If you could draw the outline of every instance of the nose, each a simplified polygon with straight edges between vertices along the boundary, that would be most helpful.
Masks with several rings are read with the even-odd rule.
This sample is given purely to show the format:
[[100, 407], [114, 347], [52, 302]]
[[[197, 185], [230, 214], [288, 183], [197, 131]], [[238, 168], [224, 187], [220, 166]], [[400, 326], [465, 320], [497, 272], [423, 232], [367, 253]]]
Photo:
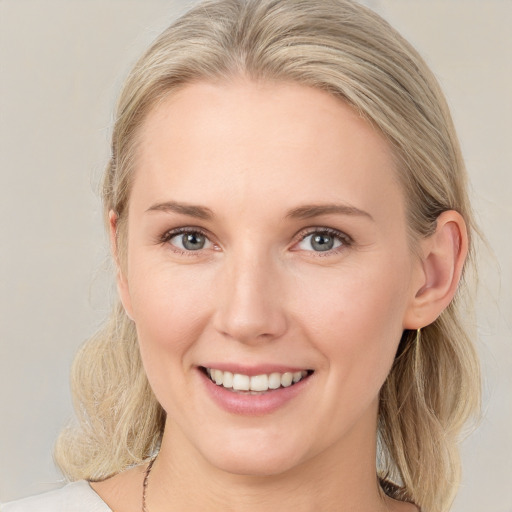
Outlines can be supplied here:
[[279, 271], [279, 262], [272, 262], [271, 256], [251, 254], [234, 258], [227, 258], [220, 280], [217, 296], [218, 300], [214, 316], [214, 326], [217, 331], [227, 338], [233, 339], [245, 344], [252, 344], [274, 340], [280, 337], [286, 332], [288, 325], [287, 317], [285, 311], [286, 303], [282, 272]]

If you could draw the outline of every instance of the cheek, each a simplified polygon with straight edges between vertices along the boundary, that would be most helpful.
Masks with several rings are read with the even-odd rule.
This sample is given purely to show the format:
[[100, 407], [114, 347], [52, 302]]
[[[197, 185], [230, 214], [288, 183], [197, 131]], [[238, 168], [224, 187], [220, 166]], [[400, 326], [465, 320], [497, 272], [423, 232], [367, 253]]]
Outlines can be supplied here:
[[130, 234], [128, 275], [129, 291], [134, 319], [138, 327], [151, 334], [148, 338], [159, 343], [165, 343], [166, 338], [169, 343], [185, 343], [192, 331], [200, 328], [205, 295], [209, 293], [208, 276], [202, 265], [196, 263], [193, 256], [188, 257], [190, 261], [175, 263], [164, 247], [154, 245], [149, 247], [143, 240], [145, 235], [134, 228], [134, 232]]
[[303, 293], [300, 308], [300, 316], [310, 338], [316, 340], [317, 347], [324, 355], [336, 377], [347, 381], [352, 378], [364, 381], [371, 387], [379, 387], [385, 379], [393, 361], [395, 353], [403, 331], [403, 320], [408, 300], [408, 292], [407, 269], [410, 264], [406, 258], [398, 262], [384, 256], [375, 259], [375, 264], [359, 264], [341, 269], [325, 279], [308, 279], [307, 286], [303, 281], [303, 289], [308, 289], [308, 293]]
[[169, 412], [168, 389], [179, 389], [179, 380], [184, 378], [186, 371], [190, 366], [194, 343], [200, 336], [206, 325], [208, 315], [204, 291], [209, 289], [205, 282], [204, 275], [200, 277], [190, 267], [178, 268], [148, 259], [138, 259], [134, 255], [133, 268], [138, 270], [129, 276], [131, 304], [138, 336], [142, 360], [151, 385], [162, 406]]
[[179, 273], [171, 272], [159, 272], [157, 268], [150, 272], [133, 276], [130, 282], [130, 291], [134, 318], [138, 327], [142, 329], [154, 343], [168, 343], [179, 349], [180, 339], [185, 343], [192, 330], [197, 329], [200, 318], [200, 307], [201, 301], [197, 300], [200, 287], [193, 279], [182, 277]]

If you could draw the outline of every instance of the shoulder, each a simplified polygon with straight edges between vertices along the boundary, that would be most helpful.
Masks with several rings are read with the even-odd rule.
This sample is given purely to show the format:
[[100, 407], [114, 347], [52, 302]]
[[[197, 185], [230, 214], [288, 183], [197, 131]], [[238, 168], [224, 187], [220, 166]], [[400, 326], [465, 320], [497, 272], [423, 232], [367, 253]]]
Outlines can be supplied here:
[[81, 480], [67, 485], [61, 489], [0, 505], [0, 512], [111, 512], [111, 510], [92, 488], [87, 481]]

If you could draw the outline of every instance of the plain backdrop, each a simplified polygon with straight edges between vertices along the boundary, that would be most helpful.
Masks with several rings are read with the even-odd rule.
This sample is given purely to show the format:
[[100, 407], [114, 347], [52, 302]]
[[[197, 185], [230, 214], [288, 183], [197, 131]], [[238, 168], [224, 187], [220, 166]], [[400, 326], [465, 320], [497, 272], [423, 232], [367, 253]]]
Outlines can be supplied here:
[[[138, 55], [176, 13], [183, 12], [188, 2], [161, 0], [0, 0], [0, 433], [0, 502], [54, 488], [63, 482], [52, 461], [52, 447], [59, 430], [72, 413], [68, 384], [69, 367], [78, 346], [95, 331], [108, 311], [113, 292], [107, 261], [107, 244], [102, 229], [101, 208], [96, 191], [107, 156], [113, 103], [124, 77]], [[482, 251], [478, 305], [478, 345], [484, 368], [484, 414], [480, 427], [463, 444], [464, 476], [454, 512], [512, 512], [512, 205], [512, 0], [367, 0], [369, 4], [388, 19], [420, 50], [439, 78], [450, 103], [467, 162], [478, 219], [493, 251]]]

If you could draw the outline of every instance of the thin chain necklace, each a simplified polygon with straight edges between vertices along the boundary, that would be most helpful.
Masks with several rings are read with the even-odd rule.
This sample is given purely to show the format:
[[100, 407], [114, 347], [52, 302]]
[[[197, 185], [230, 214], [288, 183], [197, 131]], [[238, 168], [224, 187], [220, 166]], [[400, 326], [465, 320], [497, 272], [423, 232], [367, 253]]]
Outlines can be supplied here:
[[143, 482], [142, 504], [142, 512], [149, 512], [146, 506], [146, 495], [149, 477], [151, 470], [156, 459], [156, 455], [149, 463], [147, 468], [145, 472], [145, 476]]
[[[154, 463], [156, 459], [156, 455], [149, 463], [147, 468], [145, 472], [145, 476], [143, 482], [142, 506], [142, 512], [149, 512], [146, 506], [146, 495], [149, 478], [150, 473]], [[418, 506], [418, 511], [421, 512], [421, 510]]]

